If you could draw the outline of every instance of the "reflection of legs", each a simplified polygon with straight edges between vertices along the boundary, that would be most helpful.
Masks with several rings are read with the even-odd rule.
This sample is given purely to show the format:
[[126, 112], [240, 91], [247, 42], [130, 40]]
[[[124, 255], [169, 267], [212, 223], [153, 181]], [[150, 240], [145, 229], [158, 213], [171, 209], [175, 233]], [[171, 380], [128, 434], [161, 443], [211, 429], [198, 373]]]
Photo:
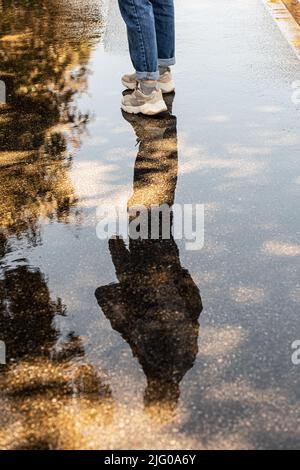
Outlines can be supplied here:
[[[202, 303], [199, 290], [187, 270], [181, 266], [178, 248], [172, 234], [172, 222], [168, 227], [168, 238], [160, 237], [164, 226], [163, 219], [159, 218], [156, 223], [159, 228], [158, 235], [147, 239], [130, 237], [128, 248], [120, 239], [114, 239], [109, 242], [110, 253], [115, 267], [118, 283], [103, 286], [97, 289], [96, 296], [103, 313], [109, 320], [113, 329], [119, 332], [127, 342], [140, 363], [147, 379], [147, 385], [144, 395], [145, 410], [151, 418], [166, 422], [171, 419], [176, 408], [180, 393], [180, 383], [187, 372], [192, 368], [198, 352], [199, 315], [202, 309]], [[157, 119], [132, 116], [123, 113], [125, 119], [131, 124], [140, 143], [134, 173], [133, 194], [128, 203], [129, 210], [140, 204], [147, 208], [148, 221], [152, 222], [151, 208], [155, 205], [167, 205], [170, 209], [174, 202], [177, 178], [178, 153], [177, 146], [176, 117], [169, 114]], [[174, 95], [168, 95], [166, 98], [171, 114]], [[137, 218], [135, 214], [130, 217], [130, 222]], [[148, 231], [152, 225], [148, 223]]]
[[137, 80], [156, 80], [159, 78], [158, 65], [158, 58], [156, 38], [155, 22], [152, 4], [147, 0], [119, 0], [120, 10], [127, 27], [129, 47], [132, 62], [136, 72]]
[[172, 107], [175, 94], [170, 94], [165, 96], [165, 101], [168, 106], [168, 114], [158, 119], [143, 117], [130, 116], [124, 113], [123, 116], [129, 122], [133, 128], [139, 143], [139, 150], [135, 164], [134, 175], [134, 190], [129, 202], [129, 207], [140, 204], [149, 207], [157, 204], [161, 205], [166, 204], [172, 205], [174, 201], [174, 196], [177, 178], [178, 162], [177, 135], [177, 121], [175, 116], [172, 116]]
[[155, 22], [156, 36], [158, 52], [158, 62], [159, 66], [165, 67], [170, 66], [175, 64], [175, 24], [174, 5], [173, 0], [151, 0], [153, 7]]

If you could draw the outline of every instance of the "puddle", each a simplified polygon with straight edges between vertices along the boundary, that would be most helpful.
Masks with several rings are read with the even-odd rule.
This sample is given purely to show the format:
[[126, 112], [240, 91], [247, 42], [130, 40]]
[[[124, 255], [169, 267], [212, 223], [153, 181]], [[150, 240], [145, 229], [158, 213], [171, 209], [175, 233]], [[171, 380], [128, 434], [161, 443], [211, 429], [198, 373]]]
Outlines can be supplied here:
[[[0, 448], [7, 449], [108, 449], [299, 448], [299, 367], [293, 365], [291, 344], [299, 337], [299, 230], [299, 108], [291, 101], [292, 83], [300, 77], [300, 65], [259, 1], [177, 2], [177, 36], [178, 64], [175, 69], [176, 95], [168, 97], [169, 113], [157, 119], [125, 116], [120, 110], [120, 75], [130, 70], [121, 23], [109, 13], [109, 28], [106, 24], [108, 2], [92, 1], [7, 1], [0, 2], [0, 78], [6, 85], [7, 104], [0, 106], [0, 338], [6, 345], [6, 365], [0, 365], [1, 413]], [[203, 250], [188, 251], [184, 240], [100, 240], [97, 236], [97, 208], [103, 204], [123, 204], [124, 209], [136, 202], [149, 206], [154, 203], [205, 204], [205, 244]]]

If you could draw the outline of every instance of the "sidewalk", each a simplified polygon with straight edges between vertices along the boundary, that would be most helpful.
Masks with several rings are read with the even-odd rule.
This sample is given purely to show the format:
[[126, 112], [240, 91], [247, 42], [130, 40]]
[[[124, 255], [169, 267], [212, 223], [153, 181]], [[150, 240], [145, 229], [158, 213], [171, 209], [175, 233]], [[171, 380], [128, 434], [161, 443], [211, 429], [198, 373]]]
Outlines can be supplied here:
[[[261, 0], [177, 0], [177, 64], [173, 71], [176, 85], [172, 114], [160, 120], [125, 116], [120, 112], [121, 74], [131, 70], [129, 57], [103, 37], [101, 10], [95, 20], [93, 2], [84, 24], [80, 24], [80, 1], [70, 29], [69, 16], [56, 18], [55, 1], [51, 9], [21, 5], [20, 22], [26, 34], [17, 39], [12, 28], [2, 71], [14, 79], [23, 78], [17, 93], [26, 93], [25, 104], [35, 96], [31, 73], [34, 66], [46, 99], [22, 119], [22, 127], [15, 115], [20, 95], [8, 106], [12, 117], [2, 116], [6, 132], [10, 137], [5, 164], [0, 173], [0, 207], [5, 215], [9, 204], [6, 235], [1, 237], [1, 268], [5, 281], [0, 300], [2, 329], [7, 335], [11, 360], [0, 378], [0, 389], [3, 396], [1, 448], [31, 448], [39, 444], [45, 448], [94, 449], [299, 449], [299, 395], [300, 383], [299, 368], [291, 362], [292, 343], [299, 338], [300, 276], [299, 204], [300, 184], [300, 109], [294, 86], [300, 79], [300, 62]], [[205, 247], [199, 251], [188, 251], [184, 239], [155, 245], [102, 240], [97, 237], [97, 208], [102, 204], [126, 204], [133, 197], [142, 202], [156, 196], [180, 204], [205, 204]], [[30, 41], [32, 29], [39, 42], [41, 59], [37, 62]], [[67, 123], [59, 121], [61, 114], [69, 116], [74, 129], [67, 140]], [[18, 163], [16, 156], [28, 148], [34, 155]], [[49, 81], [60, 99], [48, 102]], [[13, 70], [16, 49], [22, 58]], [[52, 45], [49, 31], [55, 31], [56, 48]], [[53, 51], [57, 53], [50, 68], [47, 62]], [[160, 348], [159, 335], [169, 347]], [[13, 18], [9, 8], [3, 21]]]
[[[186, 267], [200, 291], [204, 309], [200, 317], [199, 350], [194, 366], [183, 379], [177, 417], [173, 427], [149, 423], [141, 411], [144, 390], [143, 375], [127, 344], [117, 335], [109, 336], [109, 326], [104, 322], [98, 340], [104, 349], [119, 351], [114, 359], [107, 360], [107, 369], [126, 379], [126, 392], [117, 380], [113, 380], [114, 394], [124, 396], [134, 426], [127, 427], [126, 437], [117, 431], [127, 417], [121, 412], [112, 442], [124, 447], [137, 445], [146, 448], [162, 446], [209, 448], [276, 448], [296, 447], [300, 441], [296, 431], [300, 416], [295, 404], [299, 388], [299, 375], [290, 361], [290, 344], [298, 337], [299, 281], [299, 218], [295, 217], [299, 198], [299, 153], [300, 135], [299, 110], [292, 100], [292, 83], [300, 78], [300, 62], [274, 22], [261, 0], [178, 0], [177, 5], [177, 66], [173, 69], [177, 86], [173, 112], [177, 118], [178, 140], [178, 178], [175, 202], [206, 204], [205, 248], [199, 252], [186, 252], [183, 243], [178, 243], [182, 265]], [[98, 204], [118, 201], [120, 195], [131, 195], [136, 152], [134, 132], [119, 112], [120, 88], [120, 75], [132, 68], [127, 56], [113, 56], [98, 48], [92, 64], [94, 72], [90, 85], [91, 99], [98, 119], [72, 170], [82, 208], [92, 215]], [[84, 266], [97, 281], [97, 286], [104, 286], [115, 279], [107, 244], [103, 242], [102, 252], [86, 249]], [[78, 295], [74, 301], [79, 312], [89, 308]], [[121, 349], [126, 358], [120, 368], [115, 365]], [[93, 240], [93, 225], [88, 241]], [[107, 266], [105, 273], [99, 266]]]
[[[299, 197], [299, 153], [300, 135], [299, 110], [292, 100], [292, 83], [300, 78], [300, 63], [261, 0], [188, 0], [177, 1], [177, 64], [174, 71], [177, 86], [173, 112], [177, 118], [179, 167], [176, 194], [176, 203], [204, 203], [206, 209], [205, 248], [198, 253], [186, 252], [183, 244], [179, 243], [181, 262], [189, 271], [201, 294], [204, 309], [200, 317], [199, 352], [193, 368], [183, 379], [177, 420], [170, 438], [161, 433], [162, 428], [146, 424], [139, 412], [136, 417], [143, 439], [138, 441], [143, 447], [164, 446], [169, 438], [178, 446], [232, 448], [292, 447], [299, 445], [299, 436], [295, 430], [300, 417], [294, 406], [299, 388], [299, 378], [289, 359], [290, 344], [298, 334], [298, 321], [299, 237], [299, 219], [294, 217]], [[101, 125], [92, 130], [94, 137], [107, 137], [108, 141], [101, 151], [97, 144], [89, 149], [89, 162], [93, 158], [95, 172], [90, 183], [99, 202], [118, 200], [119, 195], [131, 191], [135, 156], [135, 135], [119, 113], [120, 74], [131, 69], [130, 60], [125, 56], [115, 58], [98, 50], [94, 65], [96, 74], [92, 82], [93, 102], [109, 82], [109, 95], [95, 108]], [[114, 338], [114, 347], [122, 347], [129, 357], [121, 373], [137, 384], [140, 379], [130, 356], [131, 352], [121, 339]], [[121, 445], [134, 446], [137, 430], [129, 428]], [[103, 175], [103, 170], [109, 163], [114, 154], [114, 168]], [[103, 254], [98, 264], [110, 266], [109, 256]], [[133, 403], [143, 402], [143, 387], [138, 387], [139, 393]], [[107, 184], [102, 193], [99, 189], [102, 180], [109, 182], [112, 177], [115, 184]], [[98, 285], [108, 285], [107, 274], [101, 281], [97, 270]], [[85, 204], [91, 204], [87, 191]]]

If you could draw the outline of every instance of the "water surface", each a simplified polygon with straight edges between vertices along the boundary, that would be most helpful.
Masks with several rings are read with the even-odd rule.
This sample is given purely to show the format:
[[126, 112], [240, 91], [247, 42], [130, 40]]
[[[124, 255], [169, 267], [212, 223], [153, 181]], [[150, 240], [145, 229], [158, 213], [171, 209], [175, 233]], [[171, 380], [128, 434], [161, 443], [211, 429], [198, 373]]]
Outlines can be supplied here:
[[[300, 65], [259, 0], [177, 1], [177, 37], [176, 95], [167, 97], [170, 112], [158, 119], [125, 116], [120, 110], [120, 75], [131, 68], [121, 37], [120, 48], [111, 45], [105, 26], [107, 6], [97, 1], [1, 1], [0, 6], [0, 78], [7, 85], [7, 105], [0, 107], [0, 339], [7, 344], [7, 364], [0, 367], [1, 419], [0, 445], [2, 449], [243, 448], [300, 448], [299, 368], [291, 363], [291, 343], [300, 337], [299, 324], [300, 287], [299, 278], [299, 149], [300, 137], [299, 110], [291, 99], [291, 83], [300, 78]], [[145, 241], [98, 240], [96, 207], [121, 201], [125, 208], [136, 202], [146, 204], [200, 203], [205, 205], [205, 247], [198, 252], [188, 251], [183, 240]]]

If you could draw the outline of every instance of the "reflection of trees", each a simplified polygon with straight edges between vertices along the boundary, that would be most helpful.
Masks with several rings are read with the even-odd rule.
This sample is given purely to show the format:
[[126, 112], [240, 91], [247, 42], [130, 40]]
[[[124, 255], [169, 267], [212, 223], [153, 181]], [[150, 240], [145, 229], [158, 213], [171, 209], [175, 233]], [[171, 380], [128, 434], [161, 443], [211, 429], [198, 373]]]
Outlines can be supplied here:
[[[8, 104], [0, 107], [0, 261], [8, 249], [8, 236], [26, 234], [32, 243], [39, 237], [38, 220], [42, 217], [54, 218], [59, 221], [68, 222], [72, 209], [76, 207], [76, 199], [69, 175], [71, 161], [68, 146], [77, 147], [89, 116], [82, 114], [75, 104], [75, 97], [86, 90], [88, 73], [87, 67], [93, 43], [97, 39], [100, 17], [98, 2], [90, 0], [80, 3], [67, 0], [0, 0], [0, 78], [6, 82]], [[100, 418], [94, 415], [95, 422], [111, 418], [111, 407], [106, 405], [107, 417], [99, 408], [111, 398], [111, 392], [96, 369], [84, 361], [84, 349], [80, 338], [72, 333], [57, 347], [59, 332], [55, 326], [55, 318], [66, 314], [66, 308], [60, 299], [52, 300], [45, 277], [39, 270], [25, 265], [7, 269], [3, 263], [0, 281], [0, 339], [5, 341], [7, 350], [7, 365], [1, 367], [0, 382], [1, 412], [0, 448], [67, 448], [76, 440], [81, 443], [81, 434], [77, 437], [76, 420], [71, 415], [74, 398], [78, 397], [73, 415], [89, 422], [91, 416], [86, 412], [97, 403]]]
[[39, 216], [55, 217], [59, 220], [67, 221], [70, 214], [70, 209], [76, 205], [76, 199], [68, 173], [70, 161], [67, 157], [67, 149], [68, 143], [78, 146], [80, 136], [90, 116], [81, 113], [74, 104], [74, 97], [86, 90], [88, 73], [87, 64], [90, 56], [92, 45], [98, 33], [100, 17], [99, 7], [91, 0], [87, 1], [81, 10], [77, 3], [70, 8], [70, 2], [53, 0], [49, 1], [1, 0], [0, 5], [0, 78], [6, 82], [8, 105], [0, 107], [0, 224], [10, 233], [20, 233], [29, 229], [31, 238], [36, 236], [36, 223]]
[[38, 218], [43, 216], [65, 221], [67, 220], [71, 209], [74, 205], [76, 201], [71, 181], [68, 177], [68, 172], [70, 165], [70, 161], [64, 158], [64, 152], [57, 157], [48, 157], [44, 154], [42, 158], [37, 158], [21, 163], [5, 167], [0, 170], [0, 180], [2, 180], [0, 190], [0, 218], [2, 227], [8, 229], [8, 233], [21, 234], [24, 230], [33, 242], [37, 235], [37, 228], [36, 223]]
[[0, 262], [1, 264], [1, 260], [4, 256], [6, 251], [6, 247], [7, 241], [6, 243], [6, 238], [2, 231], [0, 231]]
[[0, 282], [0, 326], [1, 336], [5, 341], [7, 347], [8, 361], [11, 359], [18, 360], [23, 357], [30, 356], [50, 355], [50, 351], [57, 339], [57, 332], [53, 324], [54, 315], [64, 315], [64, 307], [59, 299], [55, 302], [51, 300], [49, 291], [46, 282], [39, 270], [35, 269], [29, 269], [28, 266], [20, 266], [14, 269], [5, 269], [3, 278]]
[[[1, 366], [0, 381], [0, 392], [3, 402], [1, 413], [0, 448], [55, 448], [60, 446], [61, 439], [73, 439], [74, 423], [68, 414], [68, 409], [76, 397], [80, 399], [76, 416], [80, 410], [85, 418], [85, 407], [97, 406], [100, 416], [94, 418], [100, 420], [110, 420], [112, 411], [111, 404], [111, 390], [94, 367], [84, 361], [84, 352], [80, 337], [70, 334], [59, 350], [55, 349], [58, 336], [54, 323], [56, 315], [65, 315], [65, 308], [60, 299], [52, 301], [45, 278], [39, 270], [24, 265], [16, 268], [5, 269], [0, 284], [0, 340], [5, 341], [7, 352], [7, 366]], [[19, 430], [13, 429], [14, 435], [12, 443], [9, 431], [13, 419], [23, 424]]]
[[[1, 73], [5, 78], [8, 89], [9, 101], [15, 102], [15, 98], [22, 101], [22, 106], [28, 105], [31, 112], [33, 103], [48, 114], [52, 113], [57, 116], [68, 103], [73, 94], [84, 89], [86, 84], [87, 64], [91, 51], [91, 47], [101, 20], [100, 12], [96, 2], [86, 1], [87, 7], [80, 11], [78, 3], [54, 0], [33, 0], [29, 2], [20, 0], [2, 0], [0, 24], [1, 37]], [[93, 16], [91, 16], [88, 6], [93, 7]]]
[[298, 0], [283, 0], [283, 2], [287, 7], [292, 14], [293, 16], [300, 25], [300, 5]]

